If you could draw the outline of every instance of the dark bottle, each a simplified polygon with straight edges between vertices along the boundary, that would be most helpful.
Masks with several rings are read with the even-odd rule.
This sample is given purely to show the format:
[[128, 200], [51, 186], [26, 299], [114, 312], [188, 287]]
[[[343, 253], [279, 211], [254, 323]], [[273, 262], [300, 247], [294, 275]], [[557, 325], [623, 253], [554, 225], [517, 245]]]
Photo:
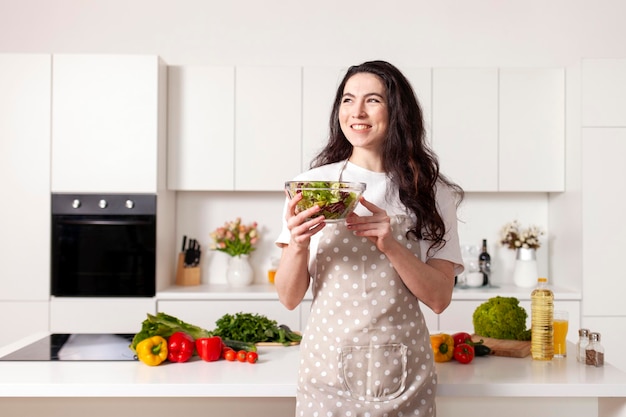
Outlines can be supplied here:
[[483, 275], [483, 286], [489, 286], [490, 282], [491, 264], [491, 259], [489, 254], [487, 250], [487, 240], [483, 238], [482, 243], [482, 247], [481, 252], [479, 256], [479, 267], [480, 271]]

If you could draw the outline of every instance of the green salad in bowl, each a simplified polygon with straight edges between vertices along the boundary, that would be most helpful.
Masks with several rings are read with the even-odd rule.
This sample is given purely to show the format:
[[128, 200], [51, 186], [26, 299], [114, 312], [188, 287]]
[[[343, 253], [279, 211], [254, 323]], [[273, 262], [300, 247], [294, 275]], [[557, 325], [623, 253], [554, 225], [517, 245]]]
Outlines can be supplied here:
[[317, 205], [322, 209], [312, 217], [323, 215], [327, 222], [336, 222], [344, 220], [355, 208], [361, 195], [366, 187], [366, 183], [354, 182], [326, 181], [287, 181], [285, 186], [290, 198], [292, 198], [297, 194], [302, 194], [302, 198], [298, 203], [296, 207], [296, 214]]

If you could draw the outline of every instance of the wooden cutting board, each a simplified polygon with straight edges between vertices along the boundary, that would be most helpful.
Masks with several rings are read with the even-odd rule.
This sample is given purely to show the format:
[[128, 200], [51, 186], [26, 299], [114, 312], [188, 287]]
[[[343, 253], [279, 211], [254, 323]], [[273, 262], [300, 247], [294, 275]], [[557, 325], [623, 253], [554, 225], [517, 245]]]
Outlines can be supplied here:
[[525, 358], [530, 354], [531, 342], [527, 341], [507, 340], [490, 338], [476, 335], [474, 334], [471, 341], [478, 342], [482, 339], [484, 345], [488, 346], [491, 350], [491, 354], [497, 356], [517, 358]]

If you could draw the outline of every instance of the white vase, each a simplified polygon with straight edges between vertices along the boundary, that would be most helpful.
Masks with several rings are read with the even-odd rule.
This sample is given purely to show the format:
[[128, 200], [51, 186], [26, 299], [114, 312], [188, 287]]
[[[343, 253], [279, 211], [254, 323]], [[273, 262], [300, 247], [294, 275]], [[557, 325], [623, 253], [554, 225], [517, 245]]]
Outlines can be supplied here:
[[536, 286], [538, 277], [538, 273], [536, 257], [536, 249], [517, 248], [516, 253], [516, 257], [514, 269], [513, 279], [516, 286], [524, 288], [530, 288]]
[[227, 281], [230, 286], [235, 287], [242, 287], [250, 285], [253, 281], [253, 270], [249, 261], [249, 256], [244, 254], [245, 255], [233, 256], [229, 259], [227, 271]]

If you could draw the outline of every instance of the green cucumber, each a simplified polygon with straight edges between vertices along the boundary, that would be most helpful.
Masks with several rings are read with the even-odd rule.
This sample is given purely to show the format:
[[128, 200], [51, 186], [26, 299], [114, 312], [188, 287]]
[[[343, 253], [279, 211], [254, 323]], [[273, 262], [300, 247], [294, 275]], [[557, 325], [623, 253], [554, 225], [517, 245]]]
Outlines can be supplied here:
[[257, 348], [255, 344], [251, 343], [233, 340], [227, 339], [222, 339], [222, 343], [236, 351], [244, 350], [249, 352], [251, 351], [256, 352]]

